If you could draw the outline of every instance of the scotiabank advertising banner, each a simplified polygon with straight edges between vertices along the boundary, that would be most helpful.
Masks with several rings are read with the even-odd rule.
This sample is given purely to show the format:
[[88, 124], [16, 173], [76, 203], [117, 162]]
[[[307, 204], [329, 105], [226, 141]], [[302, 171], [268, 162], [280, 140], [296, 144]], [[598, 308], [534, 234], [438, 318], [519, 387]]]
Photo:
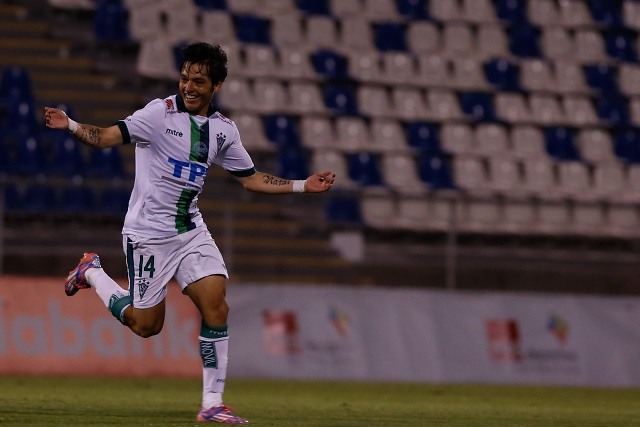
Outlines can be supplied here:
[[[254, 377], [431, 382], [468, 382], [630, 386], [640, 386], [640, 298], [537, 294], [453, 292], [407, 289], [231, 283], [227, 291], [230, 305], [229, 334], [230, 338], [229, 377]], [[0, 374], [30, 374], [172, 376], [200, 377], [201, 365], [197, 342], [200, 320], [190, 300], [181, 294], [174, 283], [169, 286], [166, 322], [160, 335], [147, 339], [137, 337], [113, 318], [92, 290], [80, 292], [71, 298], [64, 295], [62, 280], [2, 277], [0, 281]]]

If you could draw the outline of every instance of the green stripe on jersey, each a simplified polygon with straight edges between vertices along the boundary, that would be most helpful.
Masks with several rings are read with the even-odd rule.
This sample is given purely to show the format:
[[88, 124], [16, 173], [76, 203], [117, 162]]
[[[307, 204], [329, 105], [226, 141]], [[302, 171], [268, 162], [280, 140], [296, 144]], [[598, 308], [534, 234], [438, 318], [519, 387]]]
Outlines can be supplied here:
[[190, 117], [191, 128], [190, 137], [191, 135], [190, 160], [203, 163], [207, 162], [209, 151], [209, 124], [208, 120], [201, 128], [192, 117]]
[[184, 189], [181, 193], [176, 207], [177, 209], [175, 220], [175, 225], [177, 230], [179, 234], [189, 231], [195, 228], [195, 224], [191, 220], [189, 212], [189, 208], [194, 198], [197, 196], [198, 192], [195, 190]]

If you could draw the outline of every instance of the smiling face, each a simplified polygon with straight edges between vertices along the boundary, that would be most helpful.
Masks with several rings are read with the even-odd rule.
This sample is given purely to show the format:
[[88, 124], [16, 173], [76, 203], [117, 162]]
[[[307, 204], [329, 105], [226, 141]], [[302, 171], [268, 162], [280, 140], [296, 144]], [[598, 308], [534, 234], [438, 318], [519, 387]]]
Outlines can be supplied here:
[[213, 96], [221, 86], [221, 82], [215, 85], [213, 84], [208, 72], [207, 67], [200, 64], [185, 62], [181, 71], [179, 83], [179, 92], [184, 102], [186, 109], [193, 114], [197, 115], [206, 116], [210, 104]]

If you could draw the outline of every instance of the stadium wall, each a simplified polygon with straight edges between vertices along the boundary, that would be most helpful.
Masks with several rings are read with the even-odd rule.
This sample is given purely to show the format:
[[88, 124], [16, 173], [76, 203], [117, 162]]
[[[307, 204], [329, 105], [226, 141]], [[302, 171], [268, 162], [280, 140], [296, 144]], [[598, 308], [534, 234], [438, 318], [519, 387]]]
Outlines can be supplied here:
[[[369, 288], [343, 286], [273, 285], [243, 283], [230, 285], [230, 376], [312, 379], [378, 380], [387, 381], [517, 383], [613, 386], [640, 386], [640, 366], [637, 362], [640, 351], [640, 298], [541, 294], [480, 292], [453, 292], [411, 289]], [[197, 348], [198, 316], [187, 297], [182, 296], [175, 285], [170, 286], [165, 326], [161, 334], [149, 339], [138, 338], [115, 320], [92, 292], [82, 292], [72, 298], [63, 295], [61, 280], [12, 276], [0, 277], [0, 374], [43, 375], [183, 376], [199, 378], [201, 367]]]

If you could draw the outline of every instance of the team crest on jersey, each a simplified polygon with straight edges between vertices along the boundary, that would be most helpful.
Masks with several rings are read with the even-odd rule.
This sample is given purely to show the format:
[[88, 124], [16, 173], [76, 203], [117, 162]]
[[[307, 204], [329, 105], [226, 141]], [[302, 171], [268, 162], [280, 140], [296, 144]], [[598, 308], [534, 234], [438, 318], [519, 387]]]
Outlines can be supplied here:
[[165, 103], [167, 108], [167, 110], [172, 110], [174, 109], [174, 105], [172, 99], [165, 99]]
[[149, 286], [149, 282], [146, 278], [142, 278], [137, 280], [137, 286], [139, 293], [139, 295], [141, 299], [143, 298]]
[[223, 134], [223, 133], [219, 133], [216, 135], [217, 143], [217, 149], [219, 153], [223, 145], [226, 140], [226, 135]]
[[206, 157], [208, 154], [208, 148], [207, 144], [199, 140], [197, 150], [199, 156], [204, 157]]

